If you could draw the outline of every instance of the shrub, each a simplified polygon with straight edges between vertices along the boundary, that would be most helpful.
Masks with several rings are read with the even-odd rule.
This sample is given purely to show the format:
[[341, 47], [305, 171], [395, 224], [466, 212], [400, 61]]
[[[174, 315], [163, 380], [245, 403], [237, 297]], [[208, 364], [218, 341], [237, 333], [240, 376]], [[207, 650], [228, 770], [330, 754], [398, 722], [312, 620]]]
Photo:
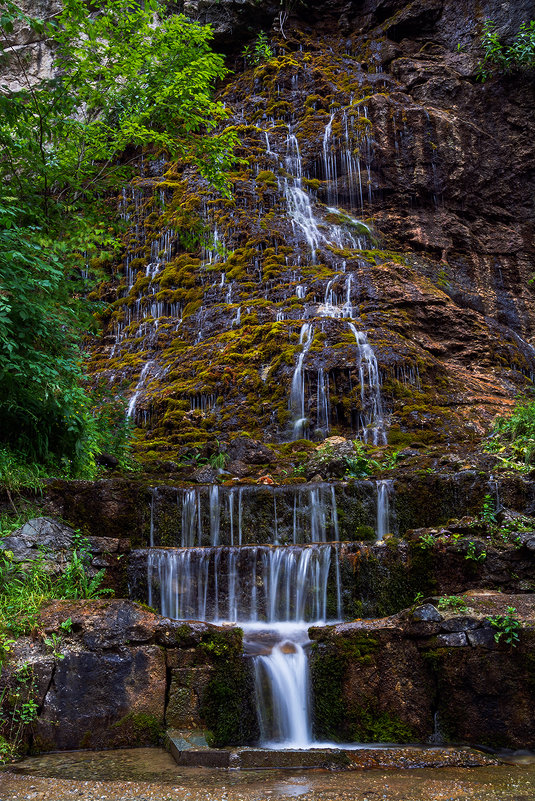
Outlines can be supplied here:
[[484, 55], [478, 66], [477, 76], [483, 83], [497, 71], [508, 73], [516, 69], [535, 69], [535, 20], [521, 24], [519, 31], [515, 37], [509, 45], [503, 43], [496, 30], [496, 24], [493, 20], [487, 19], [484, 24], [481, 39]]

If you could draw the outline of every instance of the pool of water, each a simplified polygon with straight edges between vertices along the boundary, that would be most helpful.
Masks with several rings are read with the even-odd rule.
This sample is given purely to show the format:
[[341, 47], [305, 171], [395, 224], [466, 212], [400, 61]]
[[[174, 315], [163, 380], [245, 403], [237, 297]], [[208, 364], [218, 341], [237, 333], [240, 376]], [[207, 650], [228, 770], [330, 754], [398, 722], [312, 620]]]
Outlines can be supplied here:
[[323, 770], [293, 771], [228, 771], [178, 767], [166, 750], [142, 748], [100, 752], [73, 752], [30, 757], [0, 773], [0, 797], [3, 801], [34, 798], [61, 801], [65, 799], [105, 799], [111, 801], [122, 799], [142, 799], [198, 801], [261, 801], [299, 798], [305, 801], [535, 801], [535, 763], [531, 755], [508, 755], [521, 764], [508, 764], [491, 767], [352, 771], [331, 772]]

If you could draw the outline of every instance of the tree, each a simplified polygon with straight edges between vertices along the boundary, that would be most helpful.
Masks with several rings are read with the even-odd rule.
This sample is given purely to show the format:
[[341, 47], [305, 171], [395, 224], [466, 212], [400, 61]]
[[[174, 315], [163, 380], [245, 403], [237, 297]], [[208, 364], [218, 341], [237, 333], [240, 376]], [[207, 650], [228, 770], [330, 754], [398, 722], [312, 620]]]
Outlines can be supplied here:
[[[129, 179], [140, 154], [185, 159], [196, 165], [203, 176], [225, 194], [228, 190], [225, 174], [233, 162], [235, 133], [223, 130], [227, 112], [213, 97], [214, 84], [226, 74], [223, 57], [211, 52], [211, 30], [180, 15], [167, 16], [159, 0], [106, 0], [96, 9], [88, 0], [66, 0], [62, 11], [47, 23], [27, 16], [10, 0], [5, 1], [0, 17], [1, 56], [15, 62], [24, 86], [19, 92], [3, 87], [0, 102], [0, 442], [39, 460], [67, 458], [80, 465], [100, 448], [91, 422], [90, 399], [82, 387], [80, 343], [91, 319], [81, 279], [85, 265], [94, 254], [112, 255], [120, 246], [115, 221], [105, 202], [106, 195]], [[54, 75], [32, 86], [19, 51], [10, 44], [10, 35], [21, 20], [47, 39], [54, 53]]]

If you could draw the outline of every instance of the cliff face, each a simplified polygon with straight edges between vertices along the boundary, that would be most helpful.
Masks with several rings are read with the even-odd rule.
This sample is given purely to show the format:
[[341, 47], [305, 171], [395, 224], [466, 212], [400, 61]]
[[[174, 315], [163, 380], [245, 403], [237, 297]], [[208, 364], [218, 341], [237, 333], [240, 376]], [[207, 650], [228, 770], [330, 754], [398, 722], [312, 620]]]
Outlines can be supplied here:
[[[535, 112], [532, 76], [515, 74], [481, 83], [475, 79], [483, 19], [494, 18], [504, 36], [515, 34], [521, 21], [529, 19], [529, 3], [456, 3], [445, 0], [304, 4], [287, 18], [269, 4], [221, 3], [211, 8], [195, 2], [183, 7], [193, 16], [215, 23], [219, 43], [224, 41], [235, 72], [220, 92], [242, 141], [231, 200], [216, 197], [187, 165], [144, 161], [140, 176], [117, 200], [129, 227], [124, 262], [99, 296], [111, 304], [105, 316], [105, 336], [93, 345], [89, 369], [129, 393], [133, 418], [145, 429], [144, 448], [155, 453], [244, 431], [274, 442], [337, 433], [381, 444], [475, 440], [484, 434], [495, 415], [506, 410], [530, 382], [535, 363], [533, 289], [533, 127]], [[259, 27], [271, 28], [273, 57], [254, 66], [236, 54]]]

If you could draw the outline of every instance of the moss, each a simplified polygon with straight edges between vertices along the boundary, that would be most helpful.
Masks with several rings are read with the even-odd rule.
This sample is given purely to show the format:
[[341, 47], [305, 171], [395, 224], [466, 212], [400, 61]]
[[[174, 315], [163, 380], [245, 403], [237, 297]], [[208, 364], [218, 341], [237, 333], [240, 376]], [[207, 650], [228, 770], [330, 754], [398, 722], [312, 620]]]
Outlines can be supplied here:
[[355, 535], [354, 539], [357, 541], [375, 541], [376, 537], [375, 529], [371, 526], [367, 525], [359, 525], [355, 530]]
[[313, 643], [312, 648], [312, 655], [311, 668], [314, 704], [314, 726], [317, 737], [325, 737], [336, 742], [343, 739], [345, 712], [345, 705], [343, 697], [343, 681], [345, 673], [345, 664], [336, 653], [326, 651], [326, 647]]
[[352, 740], [359, 742], [405, 743], [414, 742], [417, 738], [412, 728], [397, 716], [379, 710], [372, 705], [367, 707], [355, 707], [351, 712], [350, 735]]
[[374, 654], [379, 647], [379, 642], [365, 633], [359, 634], [353, 633], [346, 637], [331, 636], [329, 631], [325, 636], [326, 642], [318, 641], [312, 645], [311, 668], [314, 693], [314, 720], [317, 735], [337, 741], [384, 742], [410, 742], [416, 739], [412, 728], [399, 717], [379, 709], [377, 701], [365, 697], [365, 689], [357, 704], [345, 695], [344, 686], [348, 668], [356, 663], [363, 665], [371, 664]]
[[251, 662], [242, 656], [242, 632], [238, 628], [223, 632], [208, 632], [203, 638], [201, 647], [205, 653], [209, 655], [215, 669], [203, 697], [201, 705], [201, 713], [211, 734], [211, 744], [215, 747], [224, 747], [228, 745], [243, 745], [253, 743], [259, 737], [253, 698], [254, 694]]
[[129, 744], [134, 745], [138, 745], [147, 744], [156, 745], [160, 744], [164, 733], [164, 729], [161, 722], [153, 715], [149, 713], [131, 711], [122, 718], [111, 725], [110, 729], [128, 729]]
[[258, 173], [256, 177], [256, 183], [262, 183], [267, 185], [277, 187], [277, 179], [272, 171], [265, 170]]

